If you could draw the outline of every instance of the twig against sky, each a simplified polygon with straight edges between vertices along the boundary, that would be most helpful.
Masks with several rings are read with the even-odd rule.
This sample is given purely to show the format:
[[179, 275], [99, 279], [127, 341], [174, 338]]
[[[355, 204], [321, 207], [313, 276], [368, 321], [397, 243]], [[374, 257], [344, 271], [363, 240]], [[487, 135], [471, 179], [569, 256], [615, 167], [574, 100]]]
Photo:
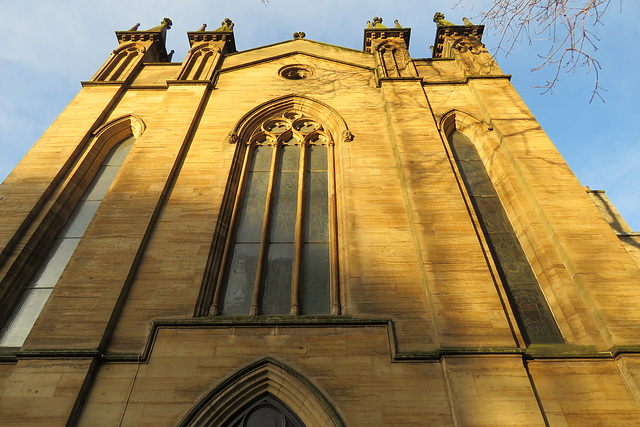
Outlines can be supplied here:
[[[574, 72], [584, 67], [586, 74], [592, 73], [594, 85], [590, 102], [597, 97], [603, 101], [602, 92], [606, 90], [600, 86], [599, 75], [601, 66], [596, 56], [599, 39], [596, 28], [602, 24], [602, 17], [611, 5], [612, 0], [494, 0], [493, 4], [487, 11], [480, 14], [482, 19], [490, 29], [501, 35], [496, 49], [508, 56], [521, 41], [545, 45], [545, 52], [537, 54], [542, 62], [533, 71], [548, 68], [552, 69], [552, 76], [545, 84], [537, 86], [544, 89], [543, 93], [551, 91], [557, 83], [562, 72]], [[462, 0], [457, 4], [468, 3]]]

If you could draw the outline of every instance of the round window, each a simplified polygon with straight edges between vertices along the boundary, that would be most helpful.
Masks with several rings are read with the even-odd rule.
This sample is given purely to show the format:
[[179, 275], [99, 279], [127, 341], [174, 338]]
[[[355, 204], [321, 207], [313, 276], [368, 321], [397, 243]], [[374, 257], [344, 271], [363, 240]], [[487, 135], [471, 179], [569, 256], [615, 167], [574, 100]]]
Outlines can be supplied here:
[[282, 68], [279, 71], [280, 76], [286, 79], [293, 80], [298, 80], [306, 78], [312, 75], [312, 71], [311, 68], [306, 66], [297, 64], [298, 65], [289, 65]]

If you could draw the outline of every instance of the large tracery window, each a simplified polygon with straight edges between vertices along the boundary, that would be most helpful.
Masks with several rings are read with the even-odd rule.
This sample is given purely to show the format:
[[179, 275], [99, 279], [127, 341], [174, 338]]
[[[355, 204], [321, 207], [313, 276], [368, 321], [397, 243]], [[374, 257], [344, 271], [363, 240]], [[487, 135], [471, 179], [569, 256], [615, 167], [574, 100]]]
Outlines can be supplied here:
[[220, 275], [214, 305], [222, 305], [220, 312], [224, 315], [340, 314], [337, 290], [337, 252], [335, 246], [335, 200], [333, 146], [331, 135], [317, 122], [297, 112], [289, 112], [283, 115], [264, 121], [247, 142], [242, 179], [232, 218], [232, 230], [228, 238], [224, 274]]

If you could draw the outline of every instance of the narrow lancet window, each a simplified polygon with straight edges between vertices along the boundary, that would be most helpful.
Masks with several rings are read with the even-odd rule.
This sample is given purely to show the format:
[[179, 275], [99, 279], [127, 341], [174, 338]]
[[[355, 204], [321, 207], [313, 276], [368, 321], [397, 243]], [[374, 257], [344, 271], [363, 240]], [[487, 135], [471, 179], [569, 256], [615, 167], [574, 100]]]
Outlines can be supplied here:
[[0, 346], [9, 347], [17, 347], [22, 346], [75, 250], [99, 206], [105, 196], [122, 164], [134, 142], [134, 137], [130, 137], [116, 145], [110, 152], [76, 206], [34, 275], [24, 290], [13, 311], [0, 331]]
[[331, 198], [336, 193], [330, 190], [333, 183], [329, 172], [333, 159], [330, 135], [323, 130], [321, 124], [290, 111], [282, 116], [265, 121], [248, 142], [244, 180], [235, 210], [239, 218], [235, 227], [235, 238], [231, 232], [227, 267], [221, 283], [222, 315], [235, 315], [330, 314], [337, 297], [332, 289], [330, 256], [333, 231], [330, 219]]
[[454, 131], [448, 138], [455, 159], [498, 270], [500, 276], [504, 285], [521, 331], [527, 343], [563, 343], [564, 341], [545, 299], [541, 289], [505, 211], [501, 201], [488, 174], [475, 146], [469, 138], [459, 131]]

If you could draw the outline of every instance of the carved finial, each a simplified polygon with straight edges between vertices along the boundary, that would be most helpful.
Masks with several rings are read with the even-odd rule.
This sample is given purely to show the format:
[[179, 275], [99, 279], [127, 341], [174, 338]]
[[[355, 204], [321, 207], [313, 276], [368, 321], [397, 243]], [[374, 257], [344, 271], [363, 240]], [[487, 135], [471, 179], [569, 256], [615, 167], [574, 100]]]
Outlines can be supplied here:
[[293, 34], [293, 38], [296, 39], [302, 39], [306, 37], [306, 34], [303, 32], [294, 32]]
[[137, 31], [140, 25], [139, 21], [138, 23], [137, 23], [132, 27], [127, 31]]
[[146, 31], [151, 32], [159, 32], [161, 31], [170, 29], [172, 25], [172, 20], [169, 18], [165, 17], [159, 26], [150, 29]]
[[175, 52], [174, 50], [171, 50], [168, 55], [167, 58], [168, 58], [168, 62], [171, 62], [172, 58], [172, 57]]
[[475, 26], [474, 24], [465, 17], [463, 17], [463, 21], [466, 27], [467, 26]]
[[203, 25], [196, 31], [201, 32], [205, 31], [205, 30], [207, 26], [206, 22], [205, 24], [204, 22]]
[[374, 28], [371, 23], [371, 21], [367, 21], [367, 29], [372, 29]]
[[383, 29], [388, 28], [382, 24], [383, 20], [383, 19], [378, 17], [374, 17], [373, 20], [373, 25], [375, 29]]
[[228, 32], [233, 31], [234, 24], [229, 18], [225, 18], [220, 27], [213, 31], [220, 32]]
[[396, 28], [404, 28], [398, 23], [400, 22], [396, 19], [395, 21], [394, 19], [395, 27]]
[[445, 16], [444, 14], [440, 12], [436, 12], [434, 16], [433, 20], [437, 25], [438, 27], [445, 26], [455, 26], [454, 24], [450, 22], [445, 20]]

